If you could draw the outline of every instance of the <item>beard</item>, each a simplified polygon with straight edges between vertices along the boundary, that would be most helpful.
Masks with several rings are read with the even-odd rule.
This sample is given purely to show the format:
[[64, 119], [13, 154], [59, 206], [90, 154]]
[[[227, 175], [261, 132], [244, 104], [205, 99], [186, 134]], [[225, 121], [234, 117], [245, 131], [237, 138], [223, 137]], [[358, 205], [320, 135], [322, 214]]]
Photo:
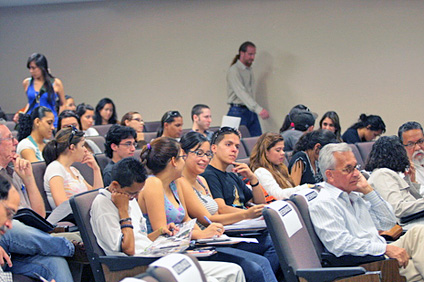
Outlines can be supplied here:
[[412, 156], [412, 159], [415, 166], [419, 166], [423, 167], [424, 165], [424, 150], [420, 150], [414, 152]]

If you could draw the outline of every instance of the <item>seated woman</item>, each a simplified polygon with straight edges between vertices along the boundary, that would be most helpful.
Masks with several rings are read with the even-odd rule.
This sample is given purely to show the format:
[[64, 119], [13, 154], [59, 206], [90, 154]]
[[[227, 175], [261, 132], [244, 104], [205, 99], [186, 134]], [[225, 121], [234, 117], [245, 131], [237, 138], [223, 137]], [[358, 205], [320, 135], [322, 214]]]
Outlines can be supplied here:
[[369, 115], [361, 114], [358, 122], [352, 125], [342, 136], [343, 141], [347, 143], [354, 144], [354, 143], [372, 141], [386, 131], [386, 127], [383, 121], [380, 116], [376, 115]]
[[157, 133], [157, 137], [168, 137], [172, 138], [177, 139], [181, 137], [183, 123], [183, 119], [181, 115], [178, 111], [168, 111], [162, 116], [161, 120], [161, 124], [159, 128]]
[[144, 139], [144, 135], [143, 131], [144, 127], [144, 122], [142, 116], [137, 112], [128, 112], [123, 116], [121, 121], [121, 125], [126, 126], [133, 128], [136, 132], [137, 134], [136, 141], [138, 144], [138, 148], [142, 148], [143, 146], [147, 144], [147, 143]]
[[[81, 129], [81, 122], [79, 117], [74, 111], [68, 110], [66, 110], [59, 114], [58, 129], [59, 130], [63, 128], [64, 128], [73, 126], [79, 130]], [[85, 140], [86, 144], [85, 145], [88, 151], [93, 154], [98, 154], [103, 152], [99, 148], [94, 141], [87, 139]]]
[[324, 114], [319, 123], [320, 129], [325, 129], [331, 131], [335, 134], [337, 138], [340, 142], [342, 141], [341, 136], [341, 131], [340, 120], [338, 114], [334, 111], [329, 111]]
[[333, 132], [326, 130], [316, 130], [303, 135], [299, 140], [296, 146], [289, 164], [289, 171], [295, 186], [303, 184], [314, 184], [323, 181], [321, 173], [318, 166], [318, 160], [320, 149], [330, 143], [338, 143], [336, 136]]
[[298, 186], [294, 188], [294, 182], [288, 172], [288, 168], [284, 163], [285, 156], [284, 147], [284, 139], [280, 134], [272, 133], [264, 133], [258, 140], [252, 150], [250, 157], [250, 167], [263, 187], [269, 195], [274, 197], [278, 200], [289, 198], [295, 192], [308, 187], [306, 186]]
[[102, 98], [98, 103], [95, 109], [95, 125], [117, 124], [117, 116], [116, 109], [115, 105], [111, 99], [107, 98]]
[[51, 139], [54, 128], [54, 116], [52, 111], [48, 108], [43, 106], [38, 106], [29, 114], [22, 114], [19, 119], [19, 124], [18, 139], [19, 143], [17, 146], [17, 153], [23, 158], [31, 162], [44, 161], [42, 153], [45, 146], [45, 139]]
[[[376, 141], [372, 148], [365, 169], [372, 172], [368, 182], [386, 201], [390, 203], [399, 222], [401, 218], [420, 212], [424, 211], [424, 199], [419, 193], [420, 184], [415, 182], [415, 170], [413, 164], [410, 163], [405, 149], [396, 136], [383, 136]], [[405, 229], [409, 229], [417, 223], [424, 224], [424, 218], [418, 218], [402, 226]]]
[[[257, 205], [251, 208], [233, 213], [223, 214], [219, 214], [218, 210], [218, 206], [212, 196], [207, 183], [205, 179], [198, 175], [204, 172], [212, 157], [212, 153], [210, 149], [210, 144], [207, 138], [202, 134], [198, 132], [189, 132], [181, 138], [181, 146], [186, 156], [184, 169], [181, 178], [175, 181], [181, 185], [186, 205], [187, 211], [190, 217], [197, 219], [201, 226], [208, 226], [207, 218], [214, 222], [218, 222], [222, 224], [231, 224], [244, 219], [255, 218], [261, 215], [263, 205]], [[245, 273], [247, 281], [276, 281], [276, 279], [269, 261], [263, 256], [244, 250], [250, 244], [246, 243], [241, 243], [232, 248], [218, 248], [219, 255], [219, 260], [237, 263], [241, 265]]]
[[[85, 139], [82, 131], [78, 131], [75, 127], [69, 127], [60, 130], [56, 135], [56, 139], [49, 142], [43, 150], [43, 155], [47, 165], [46, 171], [44, 177], [44, 186], [50, 206], [54, 209], [62, 203], [66, 201], [73, 195], [86, 191], [103, 187], [103, 183], [101, 171], [93, 155], [89, 153], [85, 147]], [[94, 181], [93, 186], [87, 183], [82, 175], [76, 168], [71, 165], [76, 162], [86, 163], [93, 171]]]
[[94, 122], [94, 108], [90, 105], [83, 103], [82, 103], [77, 106], [76, 113], [80, 118], [81, 123], [81, 127], [80, 129], [84, 132], [84, 136], [97, 136], [99, 135], [98, 131], [94, 128], [92, 127]]

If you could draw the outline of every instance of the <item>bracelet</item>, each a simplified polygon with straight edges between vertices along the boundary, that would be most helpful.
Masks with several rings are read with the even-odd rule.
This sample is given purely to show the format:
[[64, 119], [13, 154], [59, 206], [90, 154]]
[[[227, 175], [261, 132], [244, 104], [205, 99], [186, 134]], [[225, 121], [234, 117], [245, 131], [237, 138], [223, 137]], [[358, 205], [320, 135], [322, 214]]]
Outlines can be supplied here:
[[134, 228], [132, 224], [126, 224], [119, 226], [122, 228], [120, 229], [129, 228], [133, 229]]
[[259, 181], [255, 184], [251, 184], [250, 183], [251, 187], [255, 187], [259, 185], [260, 184]]
[[124, 222], [133, 220], [130, 218], [132, 217], [127, 217], [129, 218], [120, 219], [119, 222], [121, 224]]

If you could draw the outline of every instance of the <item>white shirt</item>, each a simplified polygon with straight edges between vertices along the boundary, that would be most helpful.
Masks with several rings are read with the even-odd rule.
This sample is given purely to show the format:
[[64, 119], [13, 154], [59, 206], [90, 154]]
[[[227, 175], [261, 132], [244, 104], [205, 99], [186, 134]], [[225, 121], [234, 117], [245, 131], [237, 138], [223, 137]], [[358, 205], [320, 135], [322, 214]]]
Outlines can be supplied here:
[[[92, 203], [90, 214], [91, 215], [90, 222], [95, 236], [99, 245], [107, 255], [125, 255], [122, 251], [121, 247], [122, 241], [122, 234], [119, 221], [120, 220], [118, 208], [114, 204], [111, 199], [111, 193], [105, 189], [100, 189], [99, 194]], [[135, 244], [135, 254], [141, 254], [152, 242], [147, 236], [147, 232], [146, 221], [142, 214], [141, 210], [136, 199], [134, 199], [129, 201], [129, 205], [128, 212], [132, 220]]]
[[337, 256], [348, 255], [354, 255], [358, 256], [371, 255], [377, 256], [385, 253], [387, 244], [384, 238], [378, 235], [378, 230], [387, 230], [392, 228], [396, 223], [396, 219], [392, 210], [389, 204], [383, 200], [377, 192], [373, 191], [365, 195], [361, 199], [362, 194], [355, 192], [347, 193], [339, 189], [328, 183], [324, 182], [321, 190], [318, 196], [314, 201], [310, 202], [309, 208], [312, 221], [318, 236], [328, 251]]
[[306, 188], [309, 188], [307, 184], [302, 185], [291, 188], [281, 188], [272, 175], [268, 170], [262, 167], [257, 169], [256, 169], [254, 173], [258, 179], [263, 188], [265, 189], [270, 196], [274, 196], [277, 200], [281, 200], [289, 198], [292, 194], [296, 193], [296, 192]]

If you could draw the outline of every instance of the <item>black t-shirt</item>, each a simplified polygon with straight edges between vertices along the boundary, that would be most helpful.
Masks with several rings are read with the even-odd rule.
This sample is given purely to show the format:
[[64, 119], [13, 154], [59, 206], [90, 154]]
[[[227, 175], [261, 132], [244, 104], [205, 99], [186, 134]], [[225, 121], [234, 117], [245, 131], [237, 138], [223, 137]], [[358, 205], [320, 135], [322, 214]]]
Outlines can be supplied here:
[[[245, 184], [235, 173], [222, 171], [217, 169], [210, 165], [209, 164], [205, 171], [202, 175], [206, 180], [208, 184], [212, 194], [214, 198], [220, 198], [224, 199], [225, 203], [230, 206], [240, 207], [244, 207], [245, 203], [254, 197], [253, 196], [252, 192]], [[239, 201], [236, 200], [237, 193], [239, 197]]]
[[291, 157], [288, 169], [289, 169], [290, 174], [294, 164], [299, 161], [303, 162], [304, 166], [300, 183], [300, 185], [305, 184], [314, 184], [323, 181], [323, 179], [321, 173], [320, 174], [318, 163], [316, 163], [316, 166], [317, 172], [315, 175], [310, 163], [308, 156], [302, 150]]
[[359, 142], [363, 142], [363, 140], [361, 140], [358, 134], [357, 129], [349, 128], [342, 136], [343, 141], [350, 144], [354, 144]]

